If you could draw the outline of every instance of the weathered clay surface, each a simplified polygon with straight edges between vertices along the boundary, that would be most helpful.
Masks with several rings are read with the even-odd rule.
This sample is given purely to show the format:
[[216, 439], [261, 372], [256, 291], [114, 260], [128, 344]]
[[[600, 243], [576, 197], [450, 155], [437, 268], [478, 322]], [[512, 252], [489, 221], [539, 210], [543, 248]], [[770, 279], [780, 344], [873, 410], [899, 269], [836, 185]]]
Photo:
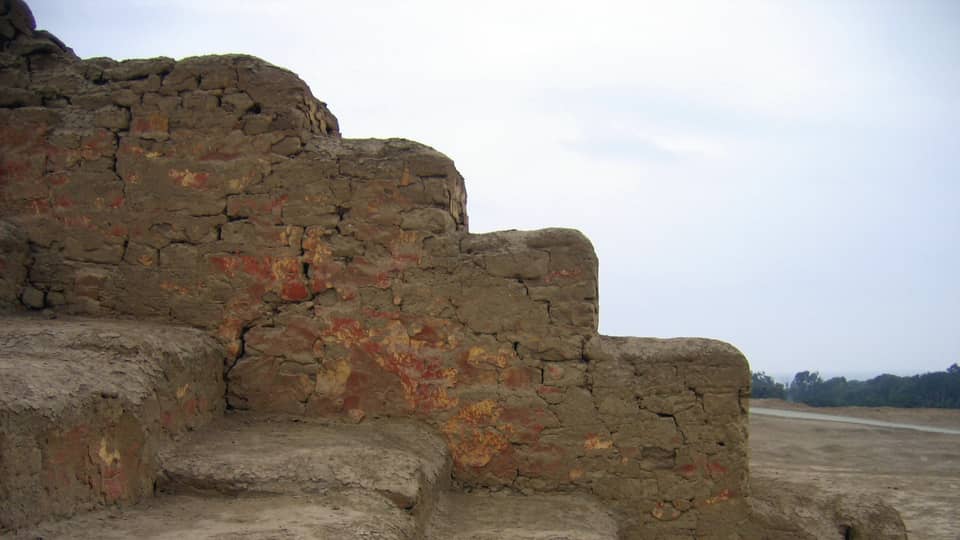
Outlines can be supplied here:
[[152, 494], [157, 471], [157, 453], [161, 445], [186, 430], [204, 425], [223, 410], [222, 347], [202, 332], [193, 329], [170, 328], [148, 323], [86, 320], [58, 321], [7, 317], [0, 320], [0, 530], [25, 525], [50, 516], [62, 516], [100, 504], [129, 503]]
[[15, 540], [55, 539], [72, 540], [126, 540], [130, 539], [169, 540], [197, 539], [202, 540], [334, 540], [357, 539], [384, 540], [417, 540], [414, 520], [384, 497], [373, 493], [360, 491], [345, 491], [319, 496], [257, 496], [226, 498], [179, 495], [160, 498], [126, 511], [106, 510], [80, 516], [63, 522], [46, 524], [14, 535]]
[[24, 289], [29, 261], [29, 250], [26, 235], [17, 227], [10, 223], [0, 220], [0, 313], [15, 311], [22, 301], [25, 304], [43, 305], [42, 292], [34, 290], [28, 293]]
[[780, 478], [761, 476], [753, 478], [754, 496], [750, 498], [751, 509], [755, 517], [753, 525], [743, 531], [745, 535], [773, 534], [785, 540], [798, 539], [808, 540], [833, 538], [840, 539], [907, 540], [904, 523], [896, 510], [876, 496], [826, 493], [810, 485], [793, 483]]
[[617, 540], [618, 536], [617, 523], [605, 508], [595, 499], [581, 494], [526, 496], [503, 496], [478, 494], [472, 495], [461, 494], [448, 496], [444, 498], [427, 531], [426, 540]]
[[748, 461], [744, 420], [749, 375], [740, 352], [726, 343], [704, 339], [619, 338], [602, 336], [592, 339], [586, 348], [593, 399], [592, 406], [582, 406], [577, 423], [594, 430], [591, 448], [585, 445], [586, 456], [607, 461], [606, 467], [594, 467], [580, 478], [593, 492], [621, 511], [623, 526], [629, 538], [641, 538], [653, 531], [668, 531], [676, 535], [693, 535], [699, 530], [735, 530], [742, 499], [748, 492]]
[[438, 492], [449, 486], [450, 462], [444, 441], [421, 424], [400, 420], [374, 421], [356, 425], [337, 424], [325, 425], [314, 422], [284, 418], [255, 418], [241, 414], [234, 414], [203, 430], [161, 456], [163, 473], [159, 488], [166, 492], [197, 491], [214, 491], [226, 494], [249, 492], [253, 493], [306, 494], [360, 489], [382, 494], [399, 507], [422, 517], [429, 515]]

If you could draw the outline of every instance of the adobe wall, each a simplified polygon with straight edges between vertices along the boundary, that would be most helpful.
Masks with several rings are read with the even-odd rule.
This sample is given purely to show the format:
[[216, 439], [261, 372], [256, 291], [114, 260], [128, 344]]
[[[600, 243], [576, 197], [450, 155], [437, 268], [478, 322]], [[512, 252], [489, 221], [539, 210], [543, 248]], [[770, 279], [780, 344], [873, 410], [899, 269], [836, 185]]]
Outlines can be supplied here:
[[456, 481], [467, 487], [530, 491], [587, 490], [617, 507], [628, 538], [729, 532], [746, 518], [747, 475], [745, 405], [749, 379], [745, 358], [731, 346], [707, 340], [648, 340], [597, 336], [597, 260], [590, 242], [579, 232], [562, 229], [469, 234], [464, 183], [451, 161], [431, 148], [404, 140], [346, 140], [339, 137], [337, 120], [296, 75], [249, 56], [138, 60], [80, 59], [49, 34], [36, 31], [26, 6], [13, 0], [0, 21], [0, 216], [16, 226], [27, 239], [26, 276], [0, 283], [0, 302], [10, 308], [174, 321], [208, 330], [228, 347], [226, 404], [233, 408], [339, 418], [353, 423], [380, 416], [417, 416], [443, 433], [454, 456]]
[[[0, 221], [0, 313], [13, 311], [21, 306], [22, 298], [25, 292], [24, 285], [26, 280], [29, 257], [29, 248], [25, 234], [21, 230], [10, 223]], [[28, 292], [24, 301], [26, 303], [32, 302]]]

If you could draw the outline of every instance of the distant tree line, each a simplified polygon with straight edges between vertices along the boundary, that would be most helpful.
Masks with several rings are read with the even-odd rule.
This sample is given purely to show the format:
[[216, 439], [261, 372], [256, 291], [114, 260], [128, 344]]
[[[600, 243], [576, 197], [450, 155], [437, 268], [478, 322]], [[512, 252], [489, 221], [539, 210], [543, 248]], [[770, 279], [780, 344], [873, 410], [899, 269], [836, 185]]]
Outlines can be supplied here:
[[882, 406], [899, 407], [960, 408], [960, 366], [955, 363], [944, 371], [904, 377], [886, 374], [864, 381], [848, 380], [842, 376], [823, 380], [818, 372], [803, 371], [796, 374], [792, 382], [788, 384], [779, 383], [763, 372], [753, 372], [751, 396], [757, 398], [776, 398], [803, 403], [813, 406]]

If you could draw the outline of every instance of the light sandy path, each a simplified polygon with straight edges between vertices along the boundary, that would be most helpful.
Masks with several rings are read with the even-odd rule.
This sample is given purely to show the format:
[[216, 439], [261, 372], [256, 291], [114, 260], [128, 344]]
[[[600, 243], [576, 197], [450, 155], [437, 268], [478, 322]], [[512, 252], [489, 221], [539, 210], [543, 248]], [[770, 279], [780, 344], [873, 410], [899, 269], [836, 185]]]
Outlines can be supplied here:
[[750, 411], [751, 415], [773, 416], [791, 419], [836, 422], [847, 423], [877, 427], [914, 430], [935, 433], [942, 433], [956, 435], [960, 435], [960, 429], [952, 429], [939, 427], [874, 420], [849, 416], [821, 414], [795, 410], [788, 410], [768, 408], [751, 407]]

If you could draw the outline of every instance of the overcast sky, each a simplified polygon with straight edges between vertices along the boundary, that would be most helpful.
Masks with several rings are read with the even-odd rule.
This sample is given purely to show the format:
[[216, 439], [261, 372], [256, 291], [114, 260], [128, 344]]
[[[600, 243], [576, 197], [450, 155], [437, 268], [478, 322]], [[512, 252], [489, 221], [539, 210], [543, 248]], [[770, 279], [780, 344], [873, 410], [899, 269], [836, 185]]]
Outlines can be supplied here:
[[450, 156], [466, 179], [472, 232], [561, 226], [580, 229], [592, 239], [600, 258], [601, 332], [614, 335], [715, 337], [735, 344], [749, 357], [753, 369], [786, 376], [805, 369], [856, 377], [942, 370], [960, 359], [960, 2], [918, 0], [711, 2], [521, 2], [372, 2], [224, 0], [31, 0], [38, 25], [58, 35], [80, 55], [125, 58], [243, 52], [297, 72], [338, 117], [344, 137], [403, 137], [426, 143]]

